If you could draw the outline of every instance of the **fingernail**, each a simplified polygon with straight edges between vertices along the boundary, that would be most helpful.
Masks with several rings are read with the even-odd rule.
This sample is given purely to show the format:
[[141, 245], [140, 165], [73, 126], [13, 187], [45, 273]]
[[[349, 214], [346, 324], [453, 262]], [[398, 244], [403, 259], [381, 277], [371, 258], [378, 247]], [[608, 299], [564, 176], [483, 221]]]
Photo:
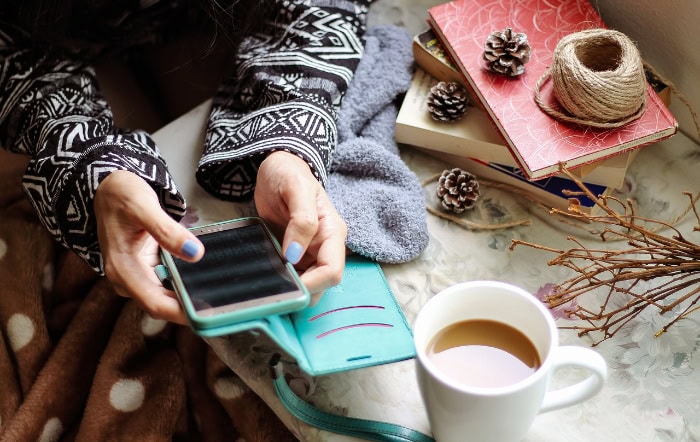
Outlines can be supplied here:
[[302, 254], [302, 246], [297, 242], [294, 241], [289, 244], [285, 253], [285, 257], [290, 263], [295, 264], [299, 262], [301, 258]]
[[195, 241], [191, 240], [186, 240], [183, 245], [181, 250], [183, 254], [187, 256], [188, 257], [192, 258], [196, 256], [200, 248], [198, 244]]

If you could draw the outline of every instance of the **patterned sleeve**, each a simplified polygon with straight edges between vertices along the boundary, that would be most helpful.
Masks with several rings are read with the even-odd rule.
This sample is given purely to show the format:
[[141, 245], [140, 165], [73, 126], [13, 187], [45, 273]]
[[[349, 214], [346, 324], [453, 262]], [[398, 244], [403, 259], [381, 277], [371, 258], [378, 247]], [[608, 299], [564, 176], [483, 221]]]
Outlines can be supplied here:
[[113, 170], [128, 170], [144, 178], [157, 192], [164, 208], [176, 219], [184, 214], [184, 200], [178, 192], [152, 139], [144, 132], [121, 132], [114, 127], [111, 110], [97, 88], [94, 70], [89, 66], [73, 58], [69, 54], [33, 49], [24, 41], [22, 32], [4, 25], [0, 29], [0, 146], [11, 151], [28, 155], [30, 162], [23, 179], [24, 188], [43, 224], [58, 241], [74, 251], [98, 272], [103, 272], [103, 263], [98, 244], [93, 206], [95, 191], [100, 182]]
[[206, 135], [205, 148], [197, 169], [197, 181], [209, 192], [224, 199], [238, 200], [248, 197], [254, 189], [258, 166], [270, 151], [286, 150], [302, 157], [325, 187], [330, 163], [337, 139], [336, 120], [338, 107], [363, 53], [362, 35], [365, 30], [365, 20], [371, 0], [279, 0], [278, 14], [266, 21], [263, 31], [244, 40], [236, 56], [234, 73], [221, 86], [214, 100]]

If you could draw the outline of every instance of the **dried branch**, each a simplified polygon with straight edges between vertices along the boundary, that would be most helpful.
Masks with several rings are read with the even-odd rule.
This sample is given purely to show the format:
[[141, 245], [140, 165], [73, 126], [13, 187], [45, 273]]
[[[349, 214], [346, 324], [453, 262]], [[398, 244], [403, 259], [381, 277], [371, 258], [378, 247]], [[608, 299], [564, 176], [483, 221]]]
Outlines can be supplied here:
[[[611, 250], [603, 248], [590, 248], [574, 237], [566, 238], [576, 245], [566, 251], [520, 240], [513, 240], [510, 249], [522, 245], [556, 254], [547, 264], [565, 267], [574, 271], [575, 275], [554, 287], [543, 299], [550, 308], [564, 307], [569, 317], [583, 320], [588, 326], [577, 325], [563, 328], [578, 330], [580, 336], [599, 331], [603, 335], [594, 345], [613, 336], [622, 327], [638, 316], [645, 309], [651, 307], [664, 314], [680, 309], [658, 332], [658, 337], [675, 323], [700, 309], [700, 245], [687, 239], [674, 225], [691, 210], [697, 222], [692, 231], [700, 231], [700, 218], [696, 206], [700, 194], [683, 193], [690, 199], [688, 208], [674, 220], [666, 221], [640, 216], [631, 200], [624, 201], [611, 196], [596, 196], [576, 177], [562, 166], [562, 171], [581, 188], [581, 192], [570, 192], [570, 197], [587, 196], [602, 210], [602, 215], [593, 215], [570, 209], [566, 211], [555, 209], [549, 212], [553, 215], [600, 225], [599, 237], [604, 242], [621, 241], [627, 246]], [[587, 308], [578, 298], [589, 293], [605, 294], [598, 309]], [[653, 280], [652, 288], [642, 283]]]

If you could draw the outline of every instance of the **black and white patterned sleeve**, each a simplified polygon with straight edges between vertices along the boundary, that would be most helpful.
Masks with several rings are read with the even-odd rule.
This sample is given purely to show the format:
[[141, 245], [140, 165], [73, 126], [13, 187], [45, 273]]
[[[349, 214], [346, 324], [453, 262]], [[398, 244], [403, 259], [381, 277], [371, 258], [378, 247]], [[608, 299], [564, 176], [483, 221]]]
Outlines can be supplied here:
[[28, 155], [30, 162], [23, 179], [24, 188], [43, 224], [58, 241], [74, 251], [98, 272], [103, 272], [103, 263], [98, 244], [93, 204], [96, 188], [103, 179], [114, 170], [128, 170], [141, 176], [156, 190], [163, 206], [176, 219], [184, 214], [184, 200], [178, 192], [152, 139], [144, 132], [124, 132], [114, 128], [111, 110], [97, 89], [94, 71], [91, 67], [67, 55], [32, 49], [23, 44], [23, 34], [12, 28], [0, 27], [0, 146], [11, 151]]
[[248, 197], [254, 189], [258, 166], [270, 151], [287, 150], [305, 159], [320, 182], [326, 185], [329, 166], [337, 140], [336, 119], [340, 103], [363, 53], [362, 37], [370, 0], [279, 0], [278, 14], [266, 21], [263, 32], [245, 39], [236, 57], [234, 73], [221, 86], [214, 100], [206, 135], [205, 148], [197, 169], [197, 181], [209, 192], [224, 199], [239, 200]]

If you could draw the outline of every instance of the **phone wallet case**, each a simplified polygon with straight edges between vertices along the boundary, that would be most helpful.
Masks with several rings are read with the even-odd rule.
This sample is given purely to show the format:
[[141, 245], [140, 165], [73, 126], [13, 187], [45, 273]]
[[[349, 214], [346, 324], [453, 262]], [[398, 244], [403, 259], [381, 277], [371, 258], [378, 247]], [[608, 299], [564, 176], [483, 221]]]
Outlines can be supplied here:
[[291, 356], [295, 358], [300, 368], [311, 375], [320, 375], [394, 362], [413, 358], [415, 354], [412, 332], [400, 307], [396, 301], [382, 270], [378, 263], [360, 256], [349, 256], [346, 261], [346, 268], [340, 284], [327, 290], [315, 305], [289, 314], [269, 316], [261, 319], [203, 330], [195, 330], [202, 336], [209, 337], [218, 336], [250, 330], [258, 330], [264, 332]]

